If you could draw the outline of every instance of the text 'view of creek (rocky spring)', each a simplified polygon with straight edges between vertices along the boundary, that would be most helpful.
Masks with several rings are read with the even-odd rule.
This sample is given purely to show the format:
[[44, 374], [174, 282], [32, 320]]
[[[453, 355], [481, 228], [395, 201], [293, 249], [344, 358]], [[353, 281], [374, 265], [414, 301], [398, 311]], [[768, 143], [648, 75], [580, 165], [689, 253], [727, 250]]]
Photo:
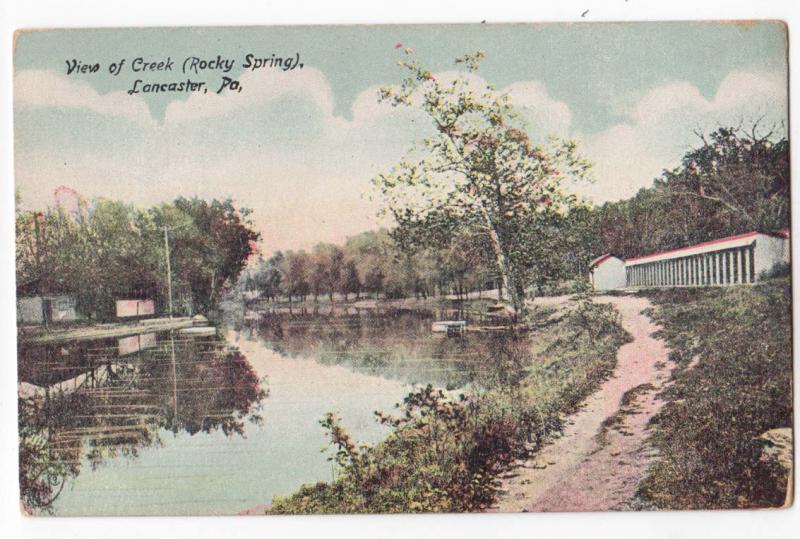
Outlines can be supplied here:
[[227, 313], [214, 335], [195, 335], [178, 330], [117, 338], [38, 345], [20, 344], [20, 474], [23, 500], [33, 512], [58, 515], [163, 514], [233, 514], [291, 493], [304, 484], [331, 480], [336, 472], [319, 419], [333, 410], [357, 440], [369, 443], [380, 441], [389, 431], [376, 420], [374, 411], [391, 412], [415, 386], [430, 384], [452, 393], [467, 387], [478, 390], [500, 383], [531, 359], [523, 339], [512, 339], [506, 334], [472, 334], [454, 340], [430, 332], [431, 322], [445, 313], [327, 308], [319, 310], [275, 309], [245, 319], [241, 313]]

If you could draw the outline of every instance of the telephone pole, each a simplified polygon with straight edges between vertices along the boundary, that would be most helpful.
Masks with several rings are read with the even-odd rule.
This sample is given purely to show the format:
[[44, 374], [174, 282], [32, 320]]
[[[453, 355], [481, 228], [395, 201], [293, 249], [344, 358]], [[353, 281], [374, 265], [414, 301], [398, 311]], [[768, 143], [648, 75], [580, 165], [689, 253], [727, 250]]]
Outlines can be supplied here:
[[171, 277], [170, 254], [169, 250], [168, 229], [165, 225], [164, 228], [164, 241], [165, 249], [166, 269], [166, 273], [168, 289], [168, 299], [169, 317], [171, 320], [173, 312], [172, 291]]

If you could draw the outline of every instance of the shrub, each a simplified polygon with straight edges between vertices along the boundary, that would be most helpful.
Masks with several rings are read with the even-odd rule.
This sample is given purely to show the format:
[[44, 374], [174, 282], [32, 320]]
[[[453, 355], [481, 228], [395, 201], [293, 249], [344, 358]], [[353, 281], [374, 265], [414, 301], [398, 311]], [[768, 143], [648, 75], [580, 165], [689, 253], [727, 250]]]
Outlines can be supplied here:
[[334, 452], [331, 458], [338, 465], [339, 475], [334, 482], [305, 486], [291, 496], [274, 499], [272, 513], [435, 512], [475, 511], [486, 508], [494, 501], [499, 483], [496, 477], [516, 459], [537, 448], [549, 434], [561, 428], [560, 414], [572, 412], [615, 367], [617, 348], [629, 338], [619, 325], [617, 313], [611, 307], [582, 301], [557, 323], [533, 336], [539, 346], [519, 369], [520, 375], [504, 378], [502, 385], [452, 397], [429, 385], [410, 393], [398, 407], [398, 416], [376, 412], [377, 419], [392, 428], [388, 437], [374, 446], [357, 445], [331, 412], [320, 422], [328, 431]]

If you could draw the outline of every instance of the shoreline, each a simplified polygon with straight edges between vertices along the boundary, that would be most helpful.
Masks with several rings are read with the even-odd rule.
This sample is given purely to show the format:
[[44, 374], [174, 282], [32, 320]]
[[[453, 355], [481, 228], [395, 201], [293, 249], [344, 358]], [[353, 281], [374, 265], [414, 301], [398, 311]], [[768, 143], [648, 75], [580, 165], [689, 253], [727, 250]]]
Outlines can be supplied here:
[[180, 317], [178, 318], [157, 318], [133, 322], [102, 324], [97, 324], [59, 329], [46, 329], [40, 326], [34, 327], [19, 327], [19, 342], [29, 344], [47, 344], [68, 341], [79, 341], [128, 336], [141, 333], [185, 328], [193, 325], [192, 317]]

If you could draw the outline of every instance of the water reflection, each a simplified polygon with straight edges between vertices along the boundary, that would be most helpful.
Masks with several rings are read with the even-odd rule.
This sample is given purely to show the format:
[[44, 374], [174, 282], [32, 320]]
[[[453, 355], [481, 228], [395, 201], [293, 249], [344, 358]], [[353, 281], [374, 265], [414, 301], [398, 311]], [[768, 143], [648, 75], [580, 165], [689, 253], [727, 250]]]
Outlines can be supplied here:
[[323, 310], [307, 310], [273, 309], [239, 318], [235, 323], [240, 330], [247, 331], [261, 339], [266, 346], [286, 357], [312, 358], [324, 365], [342, 365], [361, 373], [399, 380], [408, 384], [430, 384], [449, 389], [471, 386], [479, 389], [518, 383], [531, 360], [529, 342], [524, 336], [516, 337], [504, 332], [468, 333], [455, 339], [431, 332], [431, 321], [454, 317], [469, 318], [465, 313], [399, 310], [375, 310], [339, 309], [328, 307]]
[[20, 485], [23, 504], [28, 511], [48, 509], [60, 494], [69, 478], [77, 475], [86, 461], [94, 470], [106, 459], [121, 456], [135, 458], [142, 448], [160, 444], [159, 434], [165, 431], [194, 433], [220, 431], [230, 436], [244, 434], [245, 421], [260, 422], [259, 407], [266, 396], [257, 376], [242, 353], [226, 345], [225, 341], [217, 337], [192, 338], [169, 332], [129, 337], [43, 346], [27, 346], [20, 342], [19, 379]]

